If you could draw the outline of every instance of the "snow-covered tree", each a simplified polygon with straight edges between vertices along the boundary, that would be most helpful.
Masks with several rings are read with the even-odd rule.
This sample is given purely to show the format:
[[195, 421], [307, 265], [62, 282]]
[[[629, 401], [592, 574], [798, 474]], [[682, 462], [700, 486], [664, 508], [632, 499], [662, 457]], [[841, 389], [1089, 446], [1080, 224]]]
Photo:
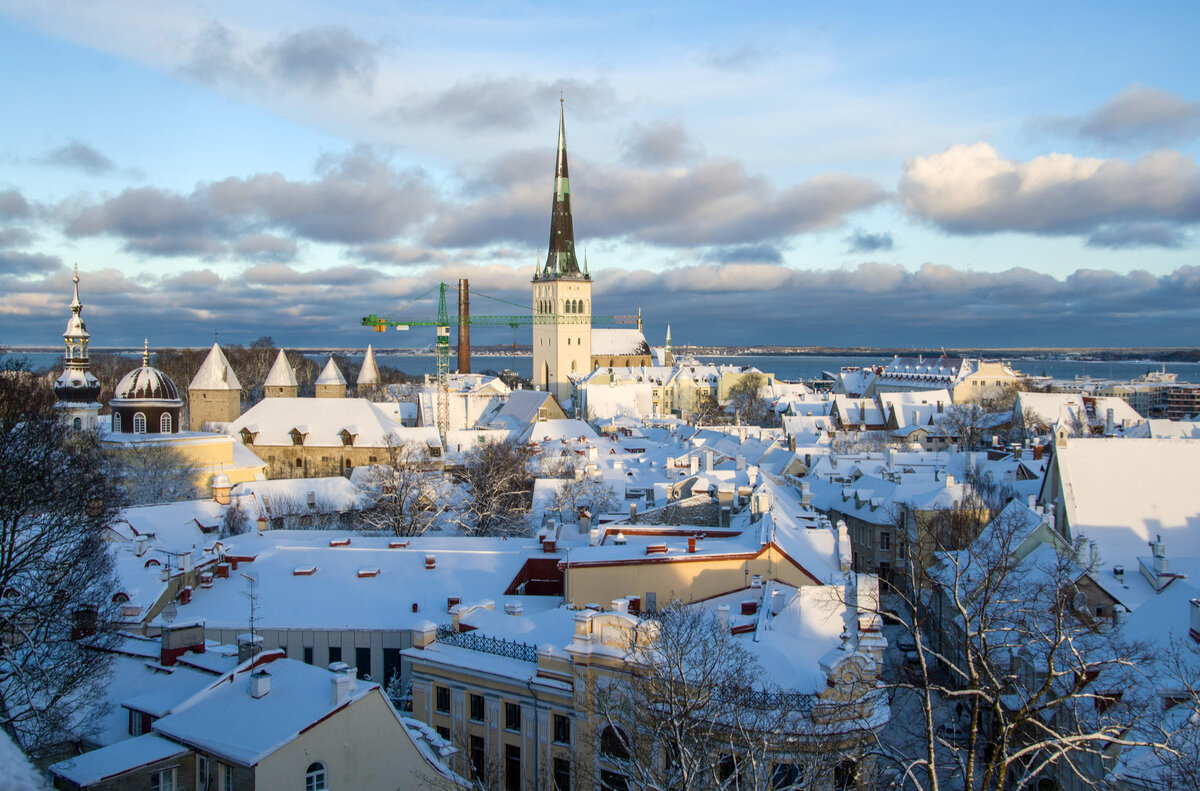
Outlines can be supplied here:
[[187, 458], [179, 449], [158, 442], [136, 441], [119, 446], [109, 452], [116, 475], [127, 491], [129, 504], [139, 505], [172, 502], [194, 499], [202, 494], [196, 483], [201, 471], [197, 463]]
[[531, 531], [526, 519], [532, 496], [532, 480], [526, 466], [530, 455], [526, 448], [516, 442], [510, 441], [482, 441], [466, 454], [460, 473], [466, 491], [457, 508], [457, 516], [460, 527], [465, 533], [482, 536], [513, 535], [528, 535]]
[[92, 730], [100, 716], [110, 654], [84, 647], [83, 641], [102, 649], [114, 639], [104, 630], [114, 611], [113, 597], [117, 583], [104, 535], [115, 516], [123, 496], [93, 434], [72, 432], [57, 414], [53, 395], [46, 383], [20, 372], [0, 371], [0, 726], [30, 755], [51, 753], [57, 745]]
[[362, 514], [363, 527], [402, 536], [420, 536], [434, 526], [437, 514], [433, 496], [442, 473], [436, 469], [425, 443], [404, 442], [392, 435], [388, 437], [385, 461], [372, 467], [365, 482], [365, 488], [373, 493], [372, 503]]

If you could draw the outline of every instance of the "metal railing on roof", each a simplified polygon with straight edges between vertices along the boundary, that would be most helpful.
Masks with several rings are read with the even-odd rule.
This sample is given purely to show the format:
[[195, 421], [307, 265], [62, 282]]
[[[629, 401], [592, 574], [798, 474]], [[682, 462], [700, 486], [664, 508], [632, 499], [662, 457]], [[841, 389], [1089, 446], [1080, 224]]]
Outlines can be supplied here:
[[453, 626], [443, 625], [438, 628], [436, 635], [437, 641], [444, 644], [528, 662], [537, 663], [536, 646], [519, 641], [493, 637], [473, 632], [456, 632]]

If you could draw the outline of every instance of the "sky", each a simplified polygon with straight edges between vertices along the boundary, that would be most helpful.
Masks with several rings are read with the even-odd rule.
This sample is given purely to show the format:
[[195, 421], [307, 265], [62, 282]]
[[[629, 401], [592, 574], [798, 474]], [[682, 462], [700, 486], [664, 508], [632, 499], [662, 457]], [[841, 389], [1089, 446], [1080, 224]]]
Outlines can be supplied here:
[[[532, 272], [547, 249], [560, 99], [565, 114], [577, 250], [587, 253], [595, 314], [643, 313], [648, 341], [659, 344], [669, 324], [675, 343], [865, 346], [1200, 346], [1200, 169], [1199, 6], [1196, 2], [1008, 4], [638, 3], [288, 2], [0, 0], [0, 345], [55, 345], [66, 323], [74, 263], [95, 346], [247, 344], [264, 335], [288, 346], [429, 346], [432, 328], [377, 335], [360, 326], [365, 314], [433, 317], [435, 284], [470, 278], [473, 315], [528, 311]], [[475, 330], [474, 343], [530, 343], [528, 328]]]

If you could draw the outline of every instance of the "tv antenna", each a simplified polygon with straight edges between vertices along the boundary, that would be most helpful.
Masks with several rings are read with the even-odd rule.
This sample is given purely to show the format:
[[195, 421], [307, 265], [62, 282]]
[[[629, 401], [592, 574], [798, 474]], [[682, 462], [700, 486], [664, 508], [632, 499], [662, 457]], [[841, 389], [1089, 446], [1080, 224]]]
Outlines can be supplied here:
[[249, 622], [249, 628], [252, 650], [257, 644], [256, 624], [257, 618], [257, 610], [258, 598], [257, 587], [259, 580], [248, 574], [243, 573], [240, 575], [248, 581], [249, 590], [241, 592], [248, 598], [250, 603]]

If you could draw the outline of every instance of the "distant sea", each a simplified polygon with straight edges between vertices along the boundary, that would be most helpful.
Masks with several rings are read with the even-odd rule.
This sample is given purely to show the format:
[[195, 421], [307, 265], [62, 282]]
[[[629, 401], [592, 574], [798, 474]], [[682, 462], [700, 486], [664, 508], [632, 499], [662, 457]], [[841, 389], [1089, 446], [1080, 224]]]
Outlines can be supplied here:
[[[1045, 375], [1058, 379], [1080, 378], [1127, 380], [1134, 379], [1150, 371], [1163, 370], [1177, 374], [1179, 382], [1200, 383], [1200, 363], [1157, 363], [1149, 361], [1122, 361], [1034, 360], [1014, 359], [1009, 361], [1014, 369], [1035, 376]], [[887, 365], [891, 357], [779, 355], [748, 355], [744, 356], [697, 356], [701, 362], [754, 367], [786, 381], [798, 381], [820, 378], [823, 371], [837, 372], [842, 366], [861, 366]], [[532, 356], [511, 354], [472, 355], [472, 371], [498, 373], [508, 368], [527, 378], [532, 375]], [[385, 351], [376, 351], [377, 364], [396, 368], [411, 376], [436, 373], [436, 360], [433, 354], [390, 354]], [[28, 366], [34, 370], [55, 368], [61, 364], [61, 355], [56, 353], [34, 352], [0, 355], [0, 363], [14, 358], [25, 359]], [[141, 353], [140, 348], [117, 352], [129, 356], [131, 369], [136, 364]], [[306, 356], [323, 365], [326, 358], [325, 354], [305, 352]], [[357, 364], [362, 360], [362, 352], [346, 352], [347, 356]], [[357, 370], [344, 372], [352, 382]], [[452, 355], [451, 366], [456, 366], [457, 360]], [[176, 383], [185, 388], [188, 383]]]

